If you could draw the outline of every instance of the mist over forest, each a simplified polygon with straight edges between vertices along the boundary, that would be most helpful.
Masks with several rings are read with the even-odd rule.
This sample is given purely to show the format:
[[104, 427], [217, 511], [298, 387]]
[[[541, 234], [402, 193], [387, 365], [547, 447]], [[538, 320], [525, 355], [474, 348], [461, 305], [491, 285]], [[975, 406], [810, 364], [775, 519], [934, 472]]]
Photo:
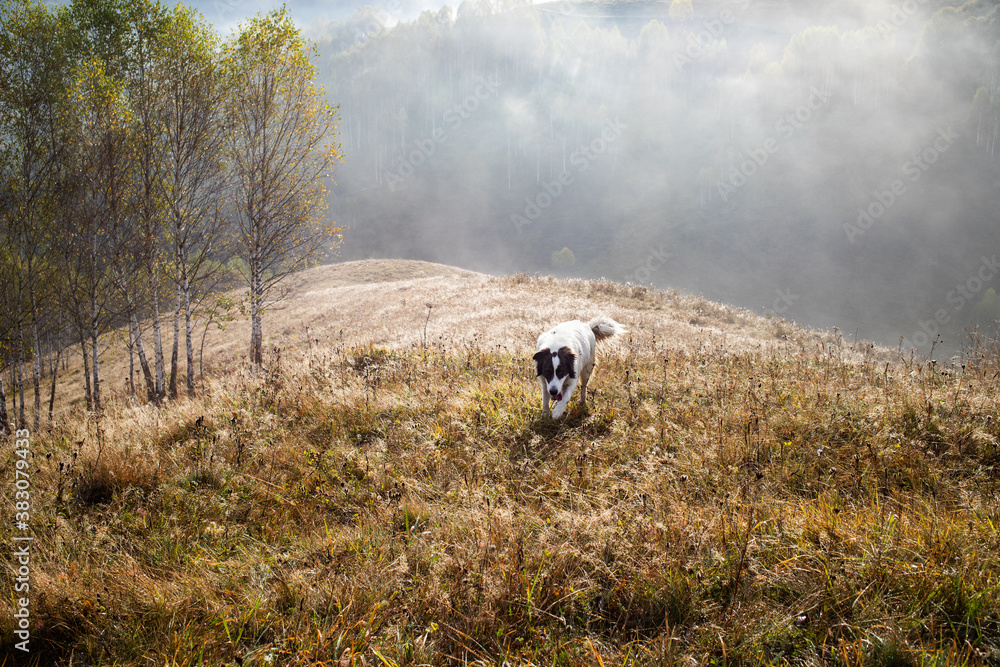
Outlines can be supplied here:
[[673, 288], [878, 342], [928, 351], [940, 335], [939, 350], [959, 350], [970, 326], [991, 334], [1000, 315], [998, 241], [998, 15], [996, 1], [794, 2], [743, 0], [677, 2], [498, 4], [468, 1], [396, 23], [392, 8], [367, 8], [312, 33], [321, 53], [318, 78], [340, 110], [342, 154], [331, 193], [331, 215], [347, 227], [341, 258], [397, 257], [423, 259], [496, 272], [524, 271], [609, 279]]

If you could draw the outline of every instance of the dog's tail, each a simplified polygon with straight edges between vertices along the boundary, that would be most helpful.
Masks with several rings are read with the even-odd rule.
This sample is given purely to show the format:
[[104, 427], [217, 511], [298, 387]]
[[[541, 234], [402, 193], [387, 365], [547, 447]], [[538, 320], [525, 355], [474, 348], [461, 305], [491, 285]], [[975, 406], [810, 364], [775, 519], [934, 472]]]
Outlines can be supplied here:
[[628, 332], [623, 326], [608, 316], [603, 315], [599, 315], [588, 322], [588, 327], [593, 331], [596, 341], [600, 342], [607, 339]]

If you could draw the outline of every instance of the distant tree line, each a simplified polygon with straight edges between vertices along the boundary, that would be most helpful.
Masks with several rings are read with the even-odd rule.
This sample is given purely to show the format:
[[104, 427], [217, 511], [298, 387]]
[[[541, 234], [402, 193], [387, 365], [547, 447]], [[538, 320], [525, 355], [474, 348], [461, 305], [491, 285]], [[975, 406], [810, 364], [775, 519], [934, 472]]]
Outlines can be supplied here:
[[[324, 215], [326, 182], [340, 156], [335, 134], [337, 115], [315, 83], [314, 56], [285, 10], [257, 16], [226, 42], [194, 11], [181, 5], [170, 8], [149, 0], [80, 0], [54, 7], [25, 0], [13, 0], [0, 7], [0, 433], [12, 424], [39, 427], [46, 393], [48, 418], [52, 418], [60, 363], [76, 347], [83, 359], [87, 410], [102, 410], [102, 355], [114, 333], [130, 354], [129, 394], [154, 403], [196, 390], [194, 321], [212, 317], [221, 290], [245, 284], [252, 331], [248, 356], [255, 365], [262, 362], [262, 315], [280, 280], [338, 243], [340, 230]], [[173, 333], [168, 351], [162, 316]]]

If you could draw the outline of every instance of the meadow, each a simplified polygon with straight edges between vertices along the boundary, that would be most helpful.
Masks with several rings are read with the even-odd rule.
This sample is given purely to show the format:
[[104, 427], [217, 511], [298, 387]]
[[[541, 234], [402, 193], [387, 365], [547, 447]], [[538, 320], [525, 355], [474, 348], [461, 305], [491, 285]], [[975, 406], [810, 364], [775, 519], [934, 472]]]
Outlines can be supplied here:
[[[671, 292], [612, 283], [527, 276], [492, 277], [428, 264], [367, 261], [323, 267], [297, 277], [285, 306], [265, 318], [266, 360], [256, 373], [241, 361], [244, 324], [211, 333], [201, 394], [156, 407], [132, 404], [120, 390], [99, 420], [74, 404], [49, 428], [32, 435], [31, 654], [14, 652], [13, 593], [0, 599], [0, 626], [7, 665], [603, 665], [975, 665], [1000, 663], [1000, 363], [994, 342], [972, 337], [959, 363], [928, 359]], [[549, 324], [602, 312], [625, 324], [631, 332], [602, 349], [585, 408], [573, 403], [562, 422], [543, 418], [530, 358], [535, 338]], [[0, 527], [5, 572], [13, 580], [12, 521]], [[14, 453], [4, 452], [4, 504], [12, 507]]]

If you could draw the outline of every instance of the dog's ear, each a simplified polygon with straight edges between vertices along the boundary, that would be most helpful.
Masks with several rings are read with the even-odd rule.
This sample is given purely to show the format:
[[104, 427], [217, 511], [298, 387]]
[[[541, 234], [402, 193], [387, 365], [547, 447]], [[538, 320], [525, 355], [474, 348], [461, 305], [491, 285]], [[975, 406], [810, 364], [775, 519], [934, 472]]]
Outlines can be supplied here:
[[535, 353], [533, 356], [536, 366], [536, 372], [537, 376], [545, 376], [545, 366], [548, 365], [551, 374], [551, 352], [547, 347]]
[[569, 369], [568, 377], [573, 378], [577, 378], [575, 361], [576, 363], [578, 356], [569, 346], [565, 346], [559, 349], [558, 354], [560, 361], [560, 368], [565, 367]]

